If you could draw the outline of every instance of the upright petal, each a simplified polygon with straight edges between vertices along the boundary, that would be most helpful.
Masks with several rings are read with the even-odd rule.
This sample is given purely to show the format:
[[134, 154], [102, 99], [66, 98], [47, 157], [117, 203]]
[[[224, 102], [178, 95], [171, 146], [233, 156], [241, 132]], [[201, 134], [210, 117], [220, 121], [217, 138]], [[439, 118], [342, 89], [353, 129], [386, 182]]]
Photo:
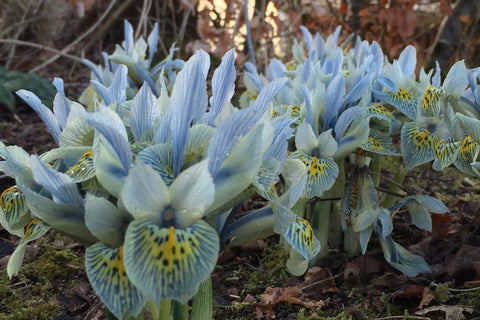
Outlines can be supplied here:
[[159, 174], [152, 168], [141, 161], [137, 160], [135, 164], [131, 169], [125, 181], [120, 193], [121, 200], [128, 211], [133, 215], [135, 219], [149, 219], [155, 223], [160, 223], [162, 218], [162, 211], [170, 202], [170, 193], [168, 188]]

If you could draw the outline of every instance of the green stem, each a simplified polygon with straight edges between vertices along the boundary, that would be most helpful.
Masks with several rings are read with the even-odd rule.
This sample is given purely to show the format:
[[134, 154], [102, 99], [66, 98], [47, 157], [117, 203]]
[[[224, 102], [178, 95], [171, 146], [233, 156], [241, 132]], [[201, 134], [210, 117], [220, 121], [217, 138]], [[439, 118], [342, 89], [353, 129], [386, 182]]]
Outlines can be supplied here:
[[373, 159], [372, 160], [370, 167], [370, 170], [372, 174], [372, 181], [375, 188], [377, 188], [379, 185], [380, 180], [381, 164], [381, 158], [380, 154], [379, 156]]
[[[319, 253], [315, 258], [315, 260], [322, 258], [328, 250], [329, 246], [328, 245], [329, 232], [330, 220], [330, 215], [332, 207], [332, 201], [317, 201], [313, 206], [313, 215], [311, 219], [312, 228], [321, 245], [321, 249]], [[307, 204], [310, 206], [313, 204]]]
[[388, 208], [394, 205], [397, 200], [398, 196], [394, 196], [400, 191], [402, 183], [408, 170], [402, 166], [399, 166], [398, 169], [395, 174], [393, 179], [395, 183], [390, 184], [389, 189], [390, 193], [387, 194], [382, 204], [383, 207]]
[[171, 320], [172, 316], [172, 300], [170, 299], [162, 299], [160, 305], [160, 310], [156, 309], [159, 311], [157, 315], [155, 316], [152, 311], [150, 308], [154, 319], [165, 320]]
[[192, 310], [190, 319], [195, 320], [209, 320], [213, 319], [213, 310], [212, 287], [211, 278], [209, 277], [199, 285], [199, 289], [196, 294], [193, 298], [192, 305]]
[[339, 173], [335, 182], [332, 188], [328, 194], [330, 198], [339, 198], [340, 200], [331, 201], [329, 232], [328, 242], [330, 247], [338, 249], [341, 247], [343, 236], [342, 219], [343, 221], [343, 212], [341, 208], [341, 202], [344, 196], [346, 184], [345, 183], [345, 169], [344, 160], [342, 159], [337, 162], [339, 169]]
[[188, 303], [181, 303], [177, 301], [173, 301], [173, 313], [172, 311], [173, 319], [176, 320], [189, 320], [188, 305]]

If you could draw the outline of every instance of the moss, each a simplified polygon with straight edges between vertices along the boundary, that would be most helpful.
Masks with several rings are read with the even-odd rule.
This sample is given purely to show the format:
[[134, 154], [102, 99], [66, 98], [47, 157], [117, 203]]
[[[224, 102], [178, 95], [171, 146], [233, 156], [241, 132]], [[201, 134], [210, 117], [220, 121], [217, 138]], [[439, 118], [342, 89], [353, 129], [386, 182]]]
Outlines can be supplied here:
[[442, 304], [446, 302], [450, 297], [450, 293], [448, 289], [448, 284], [444, 283], [440, 284], [438, 284], [435, 288], [432, 293], [434, 296], [437, 303]]
[[20, 270], [19, 274], [10, 280], [4, 270], [0, 273], [0, 319], [5, 320], [19, 320], [26, 319], [45, 320], [54, 318], [60, 311], [60, 307], [56, 298], [57, 292], [54, 285], [60, 281], [67, 285], [74, 283], [78, 272], [78, 268], [83, 265], [83, 259], [70, 249], [64, 249], [56, 250], [45, 240], [41, 240], [36, 243], [40, 246], [39, 253], [32, 262], [24, 263]]

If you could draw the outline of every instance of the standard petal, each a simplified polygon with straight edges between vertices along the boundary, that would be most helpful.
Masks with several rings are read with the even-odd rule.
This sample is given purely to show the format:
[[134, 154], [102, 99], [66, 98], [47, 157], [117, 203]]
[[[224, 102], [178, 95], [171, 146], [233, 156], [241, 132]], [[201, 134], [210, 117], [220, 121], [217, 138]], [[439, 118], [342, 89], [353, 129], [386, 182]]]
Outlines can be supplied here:
[[141, 311], [146, 303], [146, 299], [143, 295], [129, 279], [126, 274], [123, 259], [123, 248], [112, 248], [107, 246], [102, 243], [96, 243], [86, 249], [85, 262], [87, 275], [92, 286], [96, 293], [101, 299], [109, 310], [119, 319], [123, 319], [127, 316], [137, 316]]
[[160, 114], [160, 108], [157, 102], [156, 98], [150, 89], [149, 85], [143, 84], [133, 100], [133, 105], [130, 112], [130, 127], [134, 136], [135, 141], [140, 141], [145, 134], [153, 125], [159, 116]]
[[221, 111], [225, 104], [230, 101], [234, 94], [236, 73], [234, 64], [235, 58], [235, 49], [230, 49], [223, 57], [220, 66], [215, 71], [212, 80], [212, 94], [210, 101], [211, 108], [207, 116], [207, 124], [213, 127], [215, 119]]
[[152, 168], [141, 161], [137, 161], [126, 178], [120, 193], [121, 200], [129, 212], [137, 219], [147, 218], [157, 223], [161, 223], [162, 213], [166, 205], [170, 203], [170, 193], [167, 186], [160, 175]]
[[310, 124], [305, 121], [303, 121], [297, 128], [295, 136], [295, 141], [296, 149], [300, 151], [304, 151], [309, 152], [312, 150], [317, 148], [318, 146], [317, 138]]
[[172, 208], [176, 211], [174, 219], [176, 227], [183, 228], [188, 226], [201, 219], [207, 209], [213, 202], [215, 195], [215, 185], [212, 177], [208, 169], [208, 160], [203, 161], [185, 170], [175, 179], [170, 187], [171, 203]]
[[141, 159], [143, 162], [151, 167], [159, 173], [166, 185], [170, 186], [174, 179], [173, 170], [173, 161], [172, 148], [173, 148], [171, 143], [161, 143], [146, 148], [139, 153], [138, 152], [137, 158]]
[[185, 229], [165, 228], [160, 228], [147, 220], [141, 221], [136, 220], [130, 224], [125, 235], [124, 260], [126, 270], [128, 277], [147, 298], [158, 305], [162, 299], [173, 299], [184, 303], [195, 294], [200, 283], [210, 275], [216, 263], [219, 250], [219, 239], [216, 231], [205, 222], [200, 221]]
[[38, 184], [42, 186], [51, 193], [53, 200], [57, 203], [79, 208], [83, 206], [83, 199], [78, 189], [78, 187], [71, 177], [63, 173], [55, 171], [42, 162], [38, 156], [32, 155], [31, 158], [31, 165], [34, 178]]
[[126, 213], [122, 213], [116, 206], [106, 199], [102, 197], [97, 197], [88, 193], [86, 197], [85, 206], [85, 223], [87, 227], [92, 233], [96, 237], [102, 242], [112, 247], [118, 247], [122, 244], [123, 238], [123, 227], [131, 218]]
[[44, 123], [51, 134], [57, 144], [59, 143], [59, 136], [61, 131], [59, 123], [57, 119], [49, 108], [45, 106], [37, 96], [31, 92], [23, 89], [16, 92], [16, 94], [26, 102], [39, 116]]

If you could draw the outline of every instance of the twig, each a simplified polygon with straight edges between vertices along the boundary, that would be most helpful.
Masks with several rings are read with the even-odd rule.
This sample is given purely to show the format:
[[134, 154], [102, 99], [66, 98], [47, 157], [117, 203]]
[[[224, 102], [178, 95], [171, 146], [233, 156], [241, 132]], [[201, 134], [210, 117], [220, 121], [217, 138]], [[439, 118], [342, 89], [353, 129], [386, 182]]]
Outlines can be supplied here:
[[105, 33], [110, 29], [113, 24], [117, 22], [118, 19], [121, 15], [135, 0], [126, 0], [121, 2], [117, 8], [106, 18], [105, 22], [101, 24], [97, 32], [95, 32], [93, 38], [89, 39], [91, 40], [82, 47], [83, 51], [87, 51], [90, 47], [99, 42], [99, 40], [103, 38]]
[[385, 193], [396, 197], [401, 198], [405, 197], [405, 195], [402, 195], [398, 193], [394, 192], [393, 192], [389, 189], [387, 189], [379, 187], [374, 188], [378, 191], [384, 192]]
[[340, 272], [339, 274], [329, 277], [325, 279], [320, 280], [305, 286], [299, 288], [302, 290], [308, 289], [309, 288], [323, 283], [328, 281], [333, 280], [341, 276], [342, 275]]
[[246, 35], [247, 45], [250, 57], [250, 61], [253, 65], [257, 65], [256, 64], [253, 45], [252, 38], [250, 23], [248, 13], [248, 0], [244, 0], [244, 15], [245, 23], [247, 30], [247, 37]]
[[12, 44], [33, 47], [38, 49], [47, 51], [55, 53], [61, 56], [66, 57], [78, 62], [82, 62], [82, 58], [67, 53], [47, 46], [27, 41], [18, 40], [12, 39], [0, 39], [0, 43]]
[[381, 179], [385, 180], [390, 183], [395, 185], [402, 189], [406, 192], [408, 193], [408, 189], [404, 186], [401, 184], [400, 184], [394, 180], [390, 178], [380, 174], [374, 171], [371, 172], [372, 175], [376, 175], [380, 177]]
[[189, 10], [185, 10], [183, 16], [181, 27], [178, 36], [178, 47], [181, 48], [183, 42], [186, 29], [188, 21], [191, 11]]
[[[27, 4], [27, 6], [24, 11], [20, 21], [20, 25], [16, 32], [13, 38], [18, 40], [18, 39], [20, 35], [23, 31], [25, 27], [24, 28], [24, 23], [27, 16], [28, 16], [31, 3], [31, 1], [30, 0]], [[15, 54], [16, 49], [16, 45], [14, 43], [11, 48], [9, 53], [9, 57], [13, 57]], [[7, 69], [9, 69], [9, 67], [11, 60], [9, 59], [8, 58], [5, 67]]]
[[[453, 292], [470, 292], [480, 290], [480, 287], [474, 287], [472, 288], [459, 289], [451, 288], [447, 288], [448, 291]], [[440, 285], [433, 282], [430, 284], [437, 287]]]
[[135, 32], [135, 39], [138, 39], [141, 31], [143, 28], [144, 32], [145, 37], [146, 35], [146, 29], [147, 31], [146, 23], [148, 14], [150, 11], [152, 5], [152, 1], [150, 0], [144, 0], [143, 3], [139, 21]]
[[398, 315], [400, 316], [392, 316], [377, 318], [372, 319], [375, 320], [386, 320], [403, 319], [422, 320], [431, 320], [431, 318], [430, 317], [426, 317], [412, 316]]
[[[117, 2], [117, 0], [112, 0], [107, 8], [100, 18], [85, 32], [72, 42], [64, 48], [61, 52], [66, 54], [68, 52], [78, 43], [87, 36], [94, 31], [107, 16], [110, 11]], [[54, 61], [58, 59], [61, 55], [62, 54], [58, 53], [39, 65], [32, 69], [30, 72], [33, 73], [43, 68]]]

